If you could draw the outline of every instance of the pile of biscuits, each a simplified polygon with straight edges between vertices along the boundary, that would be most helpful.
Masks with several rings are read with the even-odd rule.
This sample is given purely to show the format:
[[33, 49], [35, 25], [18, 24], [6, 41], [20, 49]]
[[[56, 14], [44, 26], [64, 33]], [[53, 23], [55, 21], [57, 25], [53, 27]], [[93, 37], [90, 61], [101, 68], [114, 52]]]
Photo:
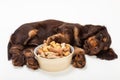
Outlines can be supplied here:
[[50, 44], [45, 43], [39, 48], [37, 52], [38, 54], [39, 55], [44, 58], [53, 59], [57, 58], [61, 58], [69, 55], [70, 53], [70, 45], [65, 43], [58, 43], [54, 41], [50, 42]]

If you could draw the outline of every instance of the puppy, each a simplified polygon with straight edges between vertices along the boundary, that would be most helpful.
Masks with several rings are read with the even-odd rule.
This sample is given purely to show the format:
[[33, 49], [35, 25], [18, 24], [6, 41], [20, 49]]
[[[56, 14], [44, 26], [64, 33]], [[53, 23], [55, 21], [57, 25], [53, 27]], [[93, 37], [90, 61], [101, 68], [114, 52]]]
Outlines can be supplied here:
[[20, 26], [11, 36], [10, 40], [8, 44], [8, 57], [9, 61], [11, 58], [12, 60], [13, 65], [18, 66], [22, 66], [26, 64], [29, 68], [35, 69], [39, 68], [39, 67], [38, 63], [34, 57], [33, 51], [35, 47], [41, 44], [45, 41], [49, 44], [50, 42], [54, 40], [55, 41], [61, 43], [63, 42], [71, 44], [75, 48], [75, 52], [72, 59], [72, 63], [74, 67], [80, 68], [84, 67], [86, 63], [85, 54], [98, 56], [97, 57], [102, 59], [111, 60], [117, 58], [117, 56], [113, 50], [114, 49], [110, 48], [111, 43], [111, 39], [109, 34], [108, 34], [107, 30], [104, 26], [96, 25], [83, 25], [71, 23], [68, 23], [56, 20], [47, 20], [43, 21], [30, 23], [27, 23]]

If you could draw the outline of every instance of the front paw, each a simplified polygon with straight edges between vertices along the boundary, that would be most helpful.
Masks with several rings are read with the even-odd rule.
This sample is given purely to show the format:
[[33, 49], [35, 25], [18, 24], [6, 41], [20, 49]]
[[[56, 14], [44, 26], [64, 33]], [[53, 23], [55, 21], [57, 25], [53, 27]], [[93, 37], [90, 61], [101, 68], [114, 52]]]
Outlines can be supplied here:
[[75, 52], [72, 58], [72, 65], [77, 68], [82, 68], [86, 65], [85, 52], [83, 49], [79, 48], [75, 48]]
[[81, 54], [76, 54], [78, 55], [75, 54], [72, 59], [72, 65], [77, 68], [83, 68], [86, 64], [86, 62], [85, 55]]

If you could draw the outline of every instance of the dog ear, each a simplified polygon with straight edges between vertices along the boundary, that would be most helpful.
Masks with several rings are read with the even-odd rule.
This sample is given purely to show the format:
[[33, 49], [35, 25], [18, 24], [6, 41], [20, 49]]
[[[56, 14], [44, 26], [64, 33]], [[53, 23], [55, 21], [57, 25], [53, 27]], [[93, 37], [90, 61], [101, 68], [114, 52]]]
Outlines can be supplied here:
[[88, 24], [90, 25], [85, 25], [82, 29], [82, 35], [83, 33], [82, 38], [85, 39], [86, 39], [91, 36], [94, 35], [102, 29], [103, 27], [98, 25], [94, 25]]
[[108, 48], [110, 49], [100, 51], [96, 56], [101, 59], [111, 60], [117, 58], [118, 58], [117, 54], [114, 52], [112, 48]]

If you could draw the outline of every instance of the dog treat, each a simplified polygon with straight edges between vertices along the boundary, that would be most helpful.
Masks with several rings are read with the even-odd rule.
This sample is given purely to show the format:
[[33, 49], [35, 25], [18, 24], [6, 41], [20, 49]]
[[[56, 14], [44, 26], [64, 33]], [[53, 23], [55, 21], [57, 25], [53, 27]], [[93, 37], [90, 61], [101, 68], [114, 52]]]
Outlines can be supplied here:
[[69, 44], [61, 43], [57, 43], [54, 41], [50, 42], [49, 44], [45, 43], [42, 45], [43, 46], [39, 48], [37, 52], [38, 54], [39, 55], [44, 58], [53, 59], [57, 58], [61, 58], [65, 56], [68, 56], [70, 53], [70, 45]]
[[[53, 42], [51, 41], [54, 41], [58, 43], [64, 43], [69, 44], [73, 46], [75, 46], [75, 52], [73, 55], [72, 62], [71, 62], [74, 67], [80, 68], [84, 67], [86, 63], [85, 54], [97, 56], [98, 58], [108, 60], [112, 60], [118, 57], [117, 56], [117, 55], [110, 46], [112, 41], [111, 42], [111, 38], [105, 26], [97, 25], [82, 25], [74, 23], [69, 23], [56, 20], [47, 20], [43, 21], [30, 23], [28, 23], [21, 25], [11, 36], [8, 45], [8, 60], [12, 59], [12, 61], [13, 65], [17, 66], [21, 66], [26, 65], [30, 68], [34, 69], [38, 69], [39, 67], [38, 63], [34, 56], [33, 52], [34, 48], [41, 44], [43, 44], [46, 39], [46, 43], [55, 46], [56, 48], [60, 48], [60, 44], [56, 44]], [[49, 57], [56, 57], [53, 53], [48, 56]], [[47, 49], [45, 47], [44, 50], [40, 50], [40, 52], [43, 51], [47, 51]], [[56, 50], [52, 49], [52, 48], [48, 50], [54, 51]], [[69, 53], [68, 52], [63, 55], [69, 55]], [[46, 55], [42, 54], [40, 54], [44, 57]], [[64, 44], [61, 45], [64, 46]]]

